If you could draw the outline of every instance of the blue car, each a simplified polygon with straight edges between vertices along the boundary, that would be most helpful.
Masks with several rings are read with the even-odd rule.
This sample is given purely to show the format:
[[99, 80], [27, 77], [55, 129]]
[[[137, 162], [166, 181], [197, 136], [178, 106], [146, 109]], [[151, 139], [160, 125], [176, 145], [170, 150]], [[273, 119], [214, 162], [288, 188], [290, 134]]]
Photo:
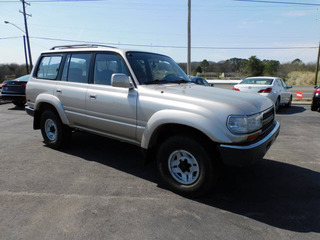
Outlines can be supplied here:
[[191, 77], [191, 79], [190, 77], [191, 81], [198, 85], [209, 86], [213, 86], [207, 82], [204, 78], [200, 77]]
[[9, 100], [12, 101], [15, 105], [20, 107], [24, 106], [26, 102], [25, 95], [25, 89], [30, 75], [25, 75], [20, 77], [13, 80], [7, 80], [2, 83], [1, 96], [0, 94], [1, 99], [5, 100]]

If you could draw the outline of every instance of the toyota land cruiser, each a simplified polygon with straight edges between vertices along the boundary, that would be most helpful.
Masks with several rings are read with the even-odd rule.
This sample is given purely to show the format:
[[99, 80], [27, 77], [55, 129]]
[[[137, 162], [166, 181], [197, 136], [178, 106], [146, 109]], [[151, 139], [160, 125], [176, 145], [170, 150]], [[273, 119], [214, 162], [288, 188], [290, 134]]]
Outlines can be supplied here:
[[40, 129], [46, 145], [55, 149], [66, 146], [70, 141], [73, 130], [81, 130], [137, 145], [146, 152], [148, 157], [156, 160], [160, 176], [170, 189], [184, 196], [198, 196], [207, 193], [216, 182], [223, 164], [240, 166], [245, 165], [262, 158], [275, 140], [281, 127], [275, 119], [275, 111], [273, 103], [266, 97], [216, 88], [208, 88], [194, 84], [177, 64], [167, 56], [147, 52], [122, 50], [117, 48], [93, 45], [57, 46], [41, 54], [33, 70], [26, 88], [27, 113], [34, 117], [33, 128]]

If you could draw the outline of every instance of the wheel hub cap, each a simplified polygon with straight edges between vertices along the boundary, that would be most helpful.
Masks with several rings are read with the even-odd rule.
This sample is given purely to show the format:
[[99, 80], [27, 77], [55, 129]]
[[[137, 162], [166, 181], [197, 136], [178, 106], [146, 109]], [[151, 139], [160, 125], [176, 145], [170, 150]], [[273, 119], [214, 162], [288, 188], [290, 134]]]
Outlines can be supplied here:
[[57, 135], [57, 129], [56, 125], [54, 121], [50, 119], [47, 119], [45, 123], [45, 130], [46, 134], [49, 139], [50, 140], [52, 141], [56, 139]]
[[194, 184], [192, 183], [196, 182], [199, 176], [200, 170], [198, 162], [194, 156], [190, 153], [188, 151], [182, 150], [176, 150], [169, 156], [168, 163], [169, 171], [171, 175], [174, 179], [180, 183], [187, 185]]

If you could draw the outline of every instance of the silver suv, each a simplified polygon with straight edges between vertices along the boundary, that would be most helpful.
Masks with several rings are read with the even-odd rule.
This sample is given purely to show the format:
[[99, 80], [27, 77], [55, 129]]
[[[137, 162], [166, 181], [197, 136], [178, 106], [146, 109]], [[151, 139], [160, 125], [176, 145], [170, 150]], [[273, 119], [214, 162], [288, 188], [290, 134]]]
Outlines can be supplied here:
[[71, 141], [72, 130], [86, 131], [140, 146], [146, 154], [146, 159], [156, 159], [158, 169], [163, 180], [173, 191], [185, 196], [198, 196], [207, 193], [217, 181], [222, 165], [246, 165], [263, 157], [279, 133], [280, 125], [275, 119], [274, 104], [266, 97], [215, 88], [209, 88], [194, 84], [176, 63], [169, 57], [149, 52], [131, 51], [93, 45], [56, 46], [48, 51], [42, 53], [32, 73], [26, 88], [27, 113], [34, 117], [33, 128], [41, 130], [46, 145], [56, 149], [66, 146]]

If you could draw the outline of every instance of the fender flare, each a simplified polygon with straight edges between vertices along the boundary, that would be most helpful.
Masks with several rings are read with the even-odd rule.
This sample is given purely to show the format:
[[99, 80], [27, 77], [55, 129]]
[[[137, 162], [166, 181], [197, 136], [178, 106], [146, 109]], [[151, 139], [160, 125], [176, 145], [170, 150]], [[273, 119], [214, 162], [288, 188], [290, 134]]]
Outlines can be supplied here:
[[[209, 119], [201, 115], [194, 113], [178, 110], [172, 110], [168, 109], [166, 110], [162, 110], [155, 113], [151, 117], [144, 128], [141, 139], [141, 147], [144, 149], [148, 149], [153, 135], [157, 130], [160, 127], [167, 124], [175, 124], [187, 126], [197, 130], [202, 133], [215, 142], [230, 142], [230, 138], [229, 140], [223, 130], [217, 126], [221, 126], [221, 124], [217, 124], [216, 123], [217, 127], [213, 127], [213, 122], [218, 120], [213, 119]], [[223, 138], [217, 138], [216, 136], [219, 136]]]
[[68, 125], [70, 123], [67, 117], [63, 106], [61, 102], [57, 97], [46, 93], [42, 93], [37, 96], [35, 103], [35, 111], [39, 110], [41, 104], [45, 103], [50, 105], [53, 106], [59, 115], [60, 118], [63, 124]]

